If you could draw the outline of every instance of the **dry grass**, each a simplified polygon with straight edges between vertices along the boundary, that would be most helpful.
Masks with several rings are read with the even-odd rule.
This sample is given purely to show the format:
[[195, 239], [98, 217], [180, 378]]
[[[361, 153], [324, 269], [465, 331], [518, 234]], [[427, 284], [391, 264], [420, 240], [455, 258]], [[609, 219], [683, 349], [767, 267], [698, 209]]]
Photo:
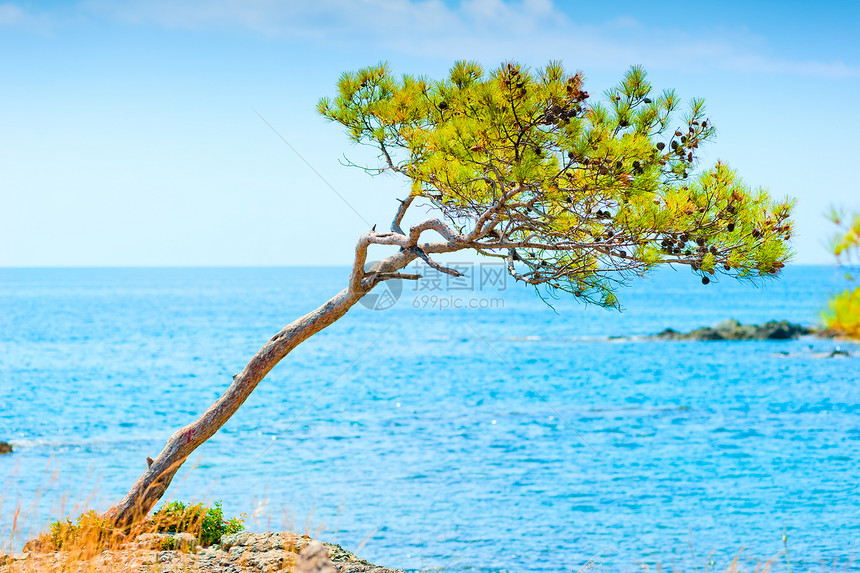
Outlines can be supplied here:
[[[4, 555], [0, 550], [0, 573], [45, 571], [77, 573], [147, 569], [162, 570], [157, 561], [159, 552], [191, 553], [197, 545], [207, 546], [218, 542], [222, 534], [235, 533], [243, 529], [244, 516], [224, 520], [219, 502], [208, 508], [202, 504], [187, 505], [180, 502], [171, 502], [151, 516], [141, 516], [129, 528], [117, 529], [94, 510], [82, 513], [76, 520], [66, 519], [50, 523], [46, 531], [24, 545], [23, 552], [31, 555], [24, 560], [21, 554]], [[16, 528], [22, 513], [20, 506], [12, 515], [12, 530], [9, 546], [17, 536]], [[190, 570], [193, 560], [189, 554], [189, 559], [179, 559], [182, 570]], [[186, 532], [189, 536], [172, 535]]]

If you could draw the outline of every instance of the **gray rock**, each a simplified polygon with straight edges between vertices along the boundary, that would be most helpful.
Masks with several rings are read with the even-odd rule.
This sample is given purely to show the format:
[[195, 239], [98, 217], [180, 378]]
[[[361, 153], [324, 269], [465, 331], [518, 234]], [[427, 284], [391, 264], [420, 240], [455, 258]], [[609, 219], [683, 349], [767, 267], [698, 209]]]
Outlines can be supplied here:
[[221, 538], [221, 551], [229, 551], [231, 547], [238, 546], [243, 546], [247, 544], [249, 539], [255, 534], [247, 531], [243, 531], [238, 533], [227, 535], [223, 535]]
[[245, 545], [253, 534], [249, 531], [240, 531], [239, 533], [235, 533], [228, 535], [221, 535], [221, 551], [230, 551], [230, 548], [239, 545]]
[[306, 545], [300, 552], [296, 564], [296, 573], [338, 573], [330, 557], [328, 551], [319, 541], [313, 540]]
[[174, 573], [266, 573], [300, 571], [304, 573], [403, 573], [402, 571], [375, 566], [337, 545], [315, 541], [308, 536], [289, 533], [261, 533], [242, 532], [223, 536], [220, 546], [196, 547], [196, 551], [166, 549], [163, 543], [181, 544], [183, 539], [174, 534], [145, 534], [128, 541], [122, 548], [106, 550], [83, 563], [73, 553], [60, 551], [9, 556], [0, 555], [0, 573], [24, 571], [124, 571]]
[[813, 330], [803, 326], [785, 321], [770, 321], [761, 325], [743, 325], [735, 320], [726, 320], [714, 327], [704, 327], [685, 333], [681, 333], [673, 329], [669, 328], [649, 338], [660, 340], [711, 341], [728, 340], [732, 341], [741, 340], [785, 340], [794, 339], [802, 335], [811, 334]]
[[671, 328], [666, 328], [666, 329], [657, 334], [650, 337], [654, 339], [667, 340], [675, 340], [681, 333]]
[[184, 532], [177, 533], [173, 536], [176, 545], [175, 548], [181, 551], [193, 551], [197, 548], [198, 544], [196, 537], [190, 533]]
[[127, 544], [138, 549], [150, 549], [164, 551], [171, 551], [176, 550], [186, 552], [195, 551], [198, 545], [196, 537], [189, 533], [181, 532], [179, 533], [148, 533], [137, 536], [134, 540]]

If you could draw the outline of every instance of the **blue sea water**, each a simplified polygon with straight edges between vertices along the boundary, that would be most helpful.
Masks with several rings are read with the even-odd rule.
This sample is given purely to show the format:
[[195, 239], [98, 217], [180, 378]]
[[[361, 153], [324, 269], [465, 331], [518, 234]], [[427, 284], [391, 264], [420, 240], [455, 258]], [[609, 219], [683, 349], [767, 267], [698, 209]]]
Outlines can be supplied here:
[[[346, 317], [300, 346], [276, 368], [221, 431], [195, 452], [169, 489], [171, 499], [223, 500], [226, 514], [248, 513], [248, 528], [303, 530], [343, 545], [375, 563], [407, 569], [498, 571], [581, 571], [593, 566], [607, 571], [678, 570], [723, 570], [736, 556], [745, 567], [774, 558], [773, 571], [787, 570], [783, 532], [793, 570], [859, 570], [860, 552], [860, 346], [813, 338], [776, 342], [660, 342], [635, 339], [671, 327], [682, 331], [732, 318], [751, 324], [779, 318], [814, 326], [827, 298], [842, 286], [834, 268], [796, 266], [761, 288], [725, 279], [705, 287], [688, 272], [663, 271], [619, 291], [624, 313], [582, 306], [570, 297], [543, 303], [533, 291], [513, 284], [480, 284], [439, 291], [435, 283], [406, 284], [398, 302], [384, 311], [356, 306]], [[104, 509], [124, 494], [172, 433], [204, 411], [262, 344], [290, 321], [322, 303], [345, 285], [346, 268], [174, 268], [170, 269], [0, 269], [0, 440], [12, 441], [16, 453], [0, 457], [0, 538], [15, 546], [49, 520], [90, 507]], [[824, 358], [838, 344], [855, 354], [850, 358]]]

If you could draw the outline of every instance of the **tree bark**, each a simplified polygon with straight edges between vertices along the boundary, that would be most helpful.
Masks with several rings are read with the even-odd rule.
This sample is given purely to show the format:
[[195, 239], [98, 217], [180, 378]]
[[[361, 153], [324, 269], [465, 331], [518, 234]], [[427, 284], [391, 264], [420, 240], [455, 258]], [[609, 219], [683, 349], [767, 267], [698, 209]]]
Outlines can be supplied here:
[[[269, 371], [300, 343], [338, 320], [366, 294], [382, 281], [393, 279], [419, 279], [418, 275], [397, 272], [419, 257], [433, 267], [450, 274], [459, 274], [455, 270], [442, 267], [430, 259], [427, 253], [443, 253], [455, 251], [470, 243], [439, 220], [427, 220], [411, 227], [408, 234], [402, 232], [399, 225], [406, 208], [412, 202], [409, 198], [398, 211], [392, 226], [392, 232], [380, 233], [372, 231], [361, 236], [356, 244], [354, 261], [347, 287], [320, 307], [288, 325], [265, 344], [235, 378], [229, 388], [199, 419], [175, 432], [155, 459], [147, 458], [148, 468], [122, 499], [105, 513], [104, 518], [126, 530], [148, 514], [164, 494], [178, 470], [192, 452], [220, 429], [238, 409]], [[375, 264], [373, 270], [365, 271], [368, 247], [374, 245], [400, 246], [400, 251]], [[419, 248], [418, 239], [424, 230], [434, 230], [448, 240], [442, 243], [426, 243]]]
[[271, 369], [300, 343], [333, 323], [344, 315], [370, 288], [362, 286], [358, 290], [351, 288], [345, 289], [315, 310], [289, 324], [263, 346], [238, 375], [222, 396], [196, 421], [180, 429], [171, 436], [159, 455], [153, 460], [147, 459], [148, 469], [134, 484], [124, 498], [106, 512], [105, 518], [122, 528], [128, 528], [137, 520], [148, 514], [163, 495], [180, 467], [194, 450], [202, 444], [227, 422]]

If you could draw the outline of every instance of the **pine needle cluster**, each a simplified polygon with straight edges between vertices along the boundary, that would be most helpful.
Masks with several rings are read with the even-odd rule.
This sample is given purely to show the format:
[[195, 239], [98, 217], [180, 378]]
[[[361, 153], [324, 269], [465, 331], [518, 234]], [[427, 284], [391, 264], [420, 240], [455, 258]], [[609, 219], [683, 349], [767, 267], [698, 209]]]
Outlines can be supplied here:
[[640, 275], [660, 264], [687, 265], [706, 284], [720, 274], [748, 280], [777, 275], [790, 255], [792, 201], [774, 201], [765, 189], [751, 189], [725, 162], [705, 168], [700, 165], [699, 148], [716, 135], [702, 99], [692, 99], [681, 113], [682, 102], [673, 90], [655, 93], [642, 67], [631, 67], [617, 86], [604, 92], [599, 100], [585, 90], [583, 73], [568, 73], [558, 61], [534, 71], [516, 63], [506, 63], [488, 73], [477, 62], [456, 62], [445, 80], [408, 76], [394, 77], [386, 63], [341, 75], [337, 97], [320, 99], [317, 110], [328, 119], [343, 125], [352, 140], [378, 149], [380, 165], [362, 167], [372, 173], [393, 172], [408, 178], [412, 198], [420, 198], [439, 211], [452, 226], [462, 231], [474, 226], [489, 209], [498, 219], [492, 234], [471, 248], [484, 255], [508, 259], [510, 274], [525, 282], [567, 292], [602, 306], [617, 306], [616, 286], [632, 274]]

